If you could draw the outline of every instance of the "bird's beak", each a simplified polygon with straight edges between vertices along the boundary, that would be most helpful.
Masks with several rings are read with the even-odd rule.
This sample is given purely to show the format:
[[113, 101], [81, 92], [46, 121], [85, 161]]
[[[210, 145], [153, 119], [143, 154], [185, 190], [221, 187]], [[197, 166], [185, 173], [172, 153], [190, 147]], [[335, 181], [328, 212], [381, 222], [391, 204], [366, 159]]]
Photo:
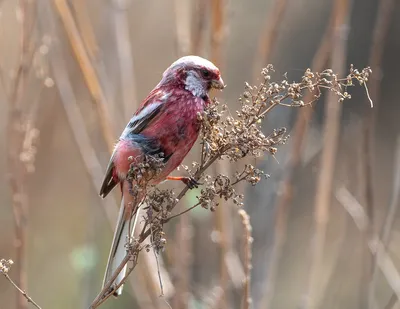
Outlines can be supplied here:
[[217, 89], [221, 90], [225, 88], [225, 85], [221, 77], [219, 77], [219, 79], [212, 80], [211, 83], [211, 87]]

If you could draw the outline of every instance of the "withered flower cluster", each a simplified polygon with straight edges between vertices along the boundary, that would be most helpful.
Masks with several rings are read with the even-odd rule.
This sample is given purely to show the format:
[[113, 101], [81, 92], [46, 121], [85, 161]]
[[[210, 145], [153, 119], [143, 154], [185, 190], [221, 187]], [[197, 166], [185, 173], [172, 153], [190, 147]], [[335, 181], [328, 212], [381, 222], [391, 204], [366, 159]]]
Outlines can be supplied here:
[[[299, 82], [289, 82], [286, 73], [280, 82], [271, 81], [271, 75], [274, 71], [273, 65], [268, 65], [262, 72], [262, 80], [259, 86], [252, 86], [246, 83], [244, 91], [239, 100], [242, 107], [233, 114], [229, 109], [227, 104], [223, 104], [214, 99], [209, 107], [197, 117], [202, 122], [201, 141], [201, 156], [199, 162], [193, 162], [192, 167], [182, 166], [185, 171], [191, 176], [202, 183], [198, 201], [192, 208], [199, 206], [214, 211], [220, 200], [230, 200], [235, 204], [241, 207], [243, 196], [235, 192], [235, 185], [243, 181], [255, 186], [264, 177], [269, 177], [264, 172], [249, 164], [244, 165], [243, 170], [236, 171], [233, 177], [221, 174], [211, 176], [205, 172], [216, 160], [227, 159], [232, 162], [236, 162], [246, 158], [258, 158], [266, 154], [275, 155], [279, 146], [285, 144], [289, 138], [285, 128], [277, 128], [268, 134], [262, 133], [262, 123], [267, 114], [275, 107], [279, 106], [308, 108], [320, 98], [324, 89], [331, 91], [338, 96], [338, 104], [351, 97], [347, 90], [352, 86], [357, 82], [365, 87], [372, 70], [368, 67], [360, 71], [351, 66], [347, 76], [340, 78], [330, 69], [319, 72], [313, 72], [307, 68]], [[147, 203], [156, 214], [152, 213], [152, 222], [158, 222], [157, 229], [162, 229], [162, 224], [177, 216], [170, 213], [186, 192], [186, 187], [177, 197], [172, 190], [162, 190], [156, 189], [146, 197]], [[307, 103], [302, 100], [309, 91], [313, 94], [313, 99]], [[149, 215], [144, 220], [150, 220]]]
[[11, 267], [14, 263], [11, 259], [5, 260], [6, 259], [1, 259], [0, 262], [0, 274], [7, 274], [9, 271]]

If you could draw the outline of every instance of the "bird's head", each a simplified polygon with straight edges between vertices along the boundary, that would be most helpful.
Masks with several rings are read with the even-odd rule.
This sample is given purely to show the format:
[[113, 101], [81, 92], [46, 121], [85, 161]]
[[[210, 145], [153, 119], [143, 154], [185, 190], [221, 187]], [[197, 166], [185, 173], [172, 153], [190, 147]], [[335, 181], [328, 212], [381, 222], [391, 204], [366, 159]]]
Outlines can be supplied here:
[[220, 74], [219, 69], [211, 62], [198, 56], [185, 56], [174, 62], [164, 73], [161, 83], [172, 83], [181, 85], [195, 96], [200, 97], [206, 96], [209, 91], [213, 88], [222, 90], [225, 86]]

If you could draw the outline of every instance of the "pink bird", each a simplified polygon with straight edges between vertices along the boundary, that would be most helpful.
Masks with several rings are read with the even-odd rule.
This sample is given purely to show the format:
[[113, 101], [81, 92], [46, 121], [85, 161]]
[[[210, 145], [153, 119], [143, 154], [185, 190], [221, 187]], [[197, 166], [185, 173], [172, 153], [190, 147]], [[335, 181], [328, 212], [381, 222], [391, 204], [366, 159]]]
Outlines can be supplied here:
[[[129, 223], [133, 214], [137, 211], [143, 197], [135, 198], [130, 193], [131, 186], [126, 179], [131, 163], [136, 163], [143, 158], [142, 154], [151, 155], [162, 155], [165, 164], [161, 172], [153, 178], [151, 184], [156, 184], [167, 179], [182, 181], [190, 187], [196, 185], [195, 181], [188, 177], [173, 177], [167, 176], [179, 166], [192, 147], [198, 137], [201, 125], [197, 116], [210, 102], [208, 94], [212, 88], [223, 89], [224, 85], [218, 68], [208, 60], [197, 56], [185, 56], [174, 62], [163, 74], [161, 81], [150, 93], [133, 116], [122, 133], [110, 159], [99, 195], [104, 198], [116, 185], [120, 184], [122, 195], [120, 211], [107, 266], [103, 286], [110, 280], [113, 274], [126, 256], [126, 242], [131, 233]], [[124, 277], [126, 272], [126, 266], [119, 274], [113, 283], [112, 288], [116, 288]], [[114, 296], [119, 296], [122, 292], [122, 285], [114, 292]]]

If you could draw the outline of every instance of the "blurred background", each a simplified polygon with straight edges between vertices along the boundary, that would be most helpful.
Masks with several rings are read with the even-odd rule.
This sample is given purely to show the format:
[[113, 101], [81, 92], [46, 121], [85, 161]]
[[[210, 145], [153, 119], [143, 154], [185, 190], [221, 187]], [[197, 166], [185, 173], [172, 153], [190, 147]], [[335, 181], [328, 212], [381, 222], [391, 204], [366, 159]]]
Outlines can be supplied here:
[[[365, 87], [350, 88], [352, 99], [341, 104], [326, 95], [312, 108], [276, 108], [265, 122], [265, 134], [283, 125], [291, 134], [288, 144], [280, 147], [277, 156], [253, 162], [271, 176], [255, 187], [237, 188], [245, 194], [244, 208], [250, 216], [253, 237], [250, 285], [246, 285], [245, 234], [236, 205], [221, 205], [215, 213], [199, 208], [169, 223], [166, 229], [167, 246], [159, 263], [165, 296], [160, 297], [160, 287], [154, 255], [150, 252], [142, 255], [121, 297], [107, 301], [101, 308], [280, 308], [399, 308], [400, 277], [396, 269], [400, 268], [399, 199], [400, 183], [399, 100], [396, 88], [399, 84], [400, 24], [400, 2], [393, 0], [146, 0], [19, 0], [1, 0], [0, 5], [0, 175], [0, 258], [15, 260], [9, 275], [43, 308], [87, 308], [100, 290], [119, 204], [119, 191], [101, 201], [98, 192], [112, 146], [140, 102], [159, 81], [162, 72], [181, 55], [196, 54], [212, 60], [220, 69], [227, 88], [217, 96], [234, 111], [245, 82], [258, 84], [261, 69], [271, 62], [276, 69], [272, 79], [281, 80], [286, 72], [290, 81], [299, 80], [307, 67], [319, 71], [329, 67], [344, 76], [352, 63], [358, 70], [370, 65], [374, 73], [367, 86], [375, 108], [370, 108]], [[6, 279], [0, 277], [0, 309], [29, 308], [27, 304]], [[181, 211], [193, 204], [197, 191], [191, 191], [180, 204]], [[196, 146], [186, 160], [187, 165], [200, 157]], [[220, 163], [217, 169], [232, 173], [230, 164]], [[251, 305], [246, 301], [246, 291], [250, 291]]]

